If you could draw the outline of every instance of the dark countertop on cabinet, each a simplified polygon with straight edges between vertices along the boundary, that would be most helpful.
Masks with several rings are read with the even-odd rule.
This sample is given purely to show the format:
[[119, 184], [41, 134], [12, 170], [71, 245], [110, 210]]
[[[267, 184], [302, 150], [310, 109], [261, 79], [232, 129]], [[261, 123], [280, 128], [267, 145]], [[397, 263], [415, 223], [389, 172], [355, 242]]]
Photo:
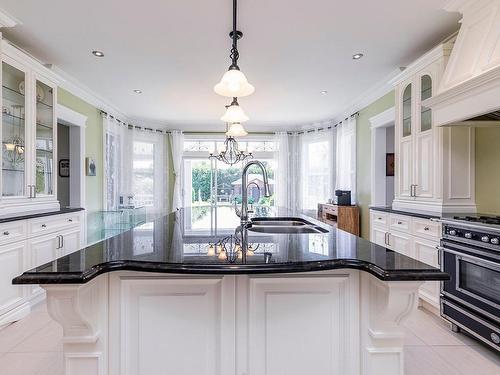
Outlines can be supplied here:
[[46, 211], [23, 213], [19, 215], [10, 215], [0, 216], [0, 224], [10, 222], [21, 220], [33, 219], [36, 218], [49, 216], [66, 214], [85, 210], [82, 208], [62, 208], [55, 211]]
[[439, 219], [443, 216], [441, 214], [434, 212], [427, 211], [421, 210], [396, 210], [389, 206], [370, 206], [371, 210], [391, 213], [416, 217], [427, 219]]
[[[299, 214], [293, 215], [290, 211], [282, 209], [261, 209], [258, 216], [300, 217], [323, 229], [324, 233], [304, 234], [268, 234], [253, 232], [245, 229], [249, 242], [255, 250], [255, 255], [231, 262], [207, 255], [208, 246], [234, 233], [239, 221], [230, 207], [226, 207], [215, 215], [214, 208], [207, 207], [208, 213], [198, 207], [185, 209], [172, 213], [90, 246], [24, 273], [13, 280], [13, 284], [73, 284], [86, 283], [98, 275], [117, 270], [185, 274], [260, 274], [308, 272], [347, 268], [365, 271], [384, 281], [443, 280], [449, 279], [448, 275], [433, 267], [343, 231], [324, 224], [307, 216]], [[216, 224], [202, 226], [199, 216], [211, 219], [204, 222]]]

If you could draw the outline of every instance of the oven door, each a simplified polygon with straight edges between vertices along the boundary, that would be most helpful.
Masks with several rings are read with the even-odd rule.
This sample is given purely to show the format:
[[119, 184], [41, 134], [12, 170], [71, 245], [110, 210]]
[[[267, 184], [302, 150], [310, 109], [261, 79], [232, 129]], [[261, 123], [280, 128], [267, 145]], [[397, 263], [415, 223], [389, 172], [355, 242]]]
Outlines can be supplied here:
[[500, 322], [500, 255], [490, 251], [470, 246], [465, 246], [449, 241], [443, 240], [442, 243], [441, 263], [443, 271], [448, 273], [452, 279], [442, 282], [442, 294], [461, 303], [479, 313], [481, 313], [493, 320]]

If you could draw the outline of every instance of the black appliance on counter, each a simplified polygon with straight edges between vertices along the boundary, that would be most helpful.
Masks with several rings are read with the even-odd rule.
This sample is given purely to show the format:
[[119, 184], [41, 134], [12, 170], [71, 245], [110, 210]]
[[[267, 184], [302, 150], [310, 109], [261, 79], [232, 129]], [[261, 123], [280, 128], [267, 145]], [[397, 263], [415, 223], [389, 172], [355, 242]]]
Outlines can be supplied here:
[[457, 332], [462, 329], [496, 349], [500, 352], [500, 217], [476, 215], [478, 216], [457, 216], [447, 219], [443, 219], [443, 235], [440, 248], [440, 259], [441, 269], [450, 275], [451, 280], [442, 282], [441, 291], [441, 315], [452, 323], [452, 329]]
[[337, 198], [337, 205], [342, 206], [351, 206], [351, 191], [343, 190], [337, 190], [336, 189], [335, 194]]

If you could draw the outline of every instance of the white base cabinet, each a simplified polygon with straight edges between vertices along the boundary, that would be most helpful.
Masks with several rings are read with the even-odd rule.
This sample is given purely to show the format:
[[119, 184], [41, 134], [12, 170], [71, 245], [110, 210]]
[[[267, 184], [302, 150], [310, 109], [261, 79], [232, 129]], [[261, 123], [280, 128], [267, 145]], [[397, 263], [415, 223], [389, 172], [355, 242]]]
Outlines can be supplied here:
[[[439, 254], [437, 249], [441, 236], [441, 224], [427, 219], [383, 212], [375, 210], [371, 210], [370, 224], [371, 240], [372, 242], [403, 254], [435, 267], [439, 268]], [[440, 282], [436, 281], [429, 281], [423, 283], [419, 290], [419, 297], [426, 302], [439, 311], [440, 286]]]
[[354, 270], [333, 270], [300, 274], [216, 276], [176, 275], [134, 272], [115, 272], [98, 276], [87, 284], [75, 285], [42, 285], [47, 293], [49, 314], [63, 326], [64, 356], [66, 375], [147, 375], [156, 374], [209, 375], [381, 375], [403, 375], [404, 332], [401, 323], [417, 306], [417, 292], [421, 282], [384, 282], [365, 272]]
[[31, 310], [31, 306], [37, 303], [44, 298], [44, 290], [37, 285], [12, 285], [12, 279], [30, 269], [41, 265], [80, 249], [84, 245], [82, 231], [84, 211], [69, 214], [49, 216], [40, 218], [8, 222], [0, 225], [0, 328], [20, 319], [27, 315]]

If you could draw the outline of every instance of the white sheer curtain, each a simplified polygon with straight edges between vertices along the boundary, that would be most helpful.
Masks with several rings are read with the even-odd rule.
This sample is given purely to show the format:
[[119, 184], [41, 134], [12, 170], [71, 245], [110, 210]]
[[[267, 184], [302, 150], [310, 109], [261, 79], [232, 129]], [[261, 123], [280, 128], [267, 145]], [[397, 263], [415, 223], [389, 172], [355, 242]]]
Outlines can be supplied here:
[[[105, 134], [105, 162], [104, 169], [106, 206], [107, 210], [117, 210], [132, 203], [136, 206], [145, 206], [148, 212], [167, 212], [168, 201], [167, 148], [167, 138], [164, 133], [142, 130], [130, 127], [105, 114], [103, 119]], [[128, 202], [130, 197], [133, 202]]]
[[331, 129], [323, 129], [310, 131], [303, 133], [296, 133], [290, 137], [289, 141], [292, 149], [290, 160], [292, 166], [290, 172], [290, 180], [295, 181], [295, 190], [291, 187], [292, 192], [291, 195], [295, 203], [295, 208], [302, 210], [317, 210], [317, 203], [325, 203], [328, 199], [333, 198], [333, 190], [335, 175], [335, 131]]
[[357, 202], [356, 197], [356, 129], [357, 123], [356, 116], [350, 116], [349, 118], [337, 126], [336, 169], [336, 183], [335, 190], [351, 190], [351, 203], [354, 204]]
[[170, 135], [171, 147], [171, 151], [173, 167], [174, 179], [174, 187], [172, 203], [172, 210], [175, 210], [183, 206], [182, 201], [181, 181], [182, 177], [182, 159], [184, 144], [184, 136], [182, 131], [172, 131]]
[[291, 154], [289, 148], [289, 136], [287, 132], [275, 132], [275, 140], [277, 148], [275, 156], [277, 167], [275, 172], [276, 194], [276, 207], [292, 208], [291, 186], [292, 180], [290, 177], [290, 166], [291, 168], [290, 158]]

